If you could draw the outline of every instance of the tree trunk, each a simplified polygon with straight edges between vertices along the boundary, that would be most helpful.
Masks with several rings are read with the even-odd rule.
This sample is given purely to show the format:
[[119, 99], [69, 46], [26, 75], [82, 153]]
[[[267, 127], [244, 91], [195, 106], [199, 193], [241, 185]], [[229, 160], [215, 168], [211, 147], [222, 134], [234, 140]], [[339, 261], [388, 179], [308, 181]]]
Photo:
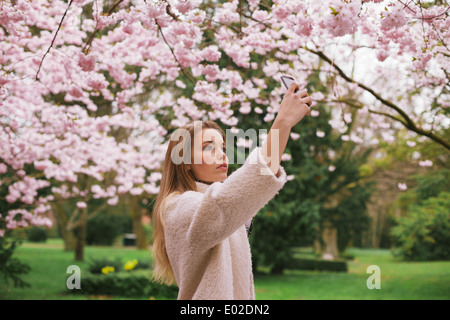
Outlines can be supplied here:
[[140, 201], [138, 197], [134, 197], [130, 195], [129, 198], [129, 205], [132, 219], [133, 223], [133, 232], [136, 236], [136, 247], [139, 249], [147, 249], [148, 245], [145, 231], [142, 224], [142, 211], [138, 201]]
[[329, 221], [325, 221], [323, 231], [322, 229], [323, 251], [323, 256], [327, 255], [329, 259], [333, 260], [337, 258], [338, 256], [337, 234], [337, 229], [334, 227], [332, 225]]
[[78, 222], [77, 229], [76, 227], [77, 233], [76, 245], [75, 254], [75, 260], [78, 261], [84, 261], [84, 252], [85, 236], [86, 232], [87, 216], [87, 208], [84, 208], [80, 210], [80, 216]]
[[338, 256], [337, 230], [329, 221], [324, 221], [322, 228], [318, 233], [318, 237], [314, 242], [314, 250], [315, 254], [319, 254], [323, 257], [333, 260], [337, 258]]
[[76, 239], [72, 230], [67, 230], [67, 222], [68, 224], [67, 214], [65, 213], [63, 205], [59, 201], [55, 201], [57, 202], [52, 203], [52, 210], [54, 214], [55, 219], [64, 242], [64, 251], [70, 251], [75, 250], [76, 243]]

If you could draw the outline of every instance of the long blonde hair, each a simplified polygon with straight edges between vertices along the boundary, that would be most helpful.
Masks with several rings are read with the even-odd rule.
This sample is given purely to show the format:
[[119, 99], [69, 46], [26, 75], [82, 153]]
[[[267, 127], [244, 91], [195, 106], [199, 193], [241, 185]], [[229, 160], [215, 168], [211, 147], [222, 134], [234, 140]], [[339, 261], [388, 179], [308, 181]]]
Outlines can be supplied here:
[[[225, 141], [225, 134], [218, 124], [213, 121], [207, 121], [197, 121], [181, 127], [176, 130], [172, 135], [166, 152], [165, 159], [162, 170], [162, 177], [160, 183], [160, 190], [154, 201], [155, 201], [152, 214], [153, 230], [153, 243], [152, 250], [154, 259], [153, 280], [160, 283], [171, 285], [176, 283], [172, 268], [170, 263], [166, 249], [164, 231], [164, 223], [163, 216], [165, 203], [171, 197], [189, 190], [198, 191], [196, 185], [195, 178], [190, 170], [188, 170], [188, 165], [183, 161], [179, 164], [174, 164], [171, 157], [173, 148], [184, 150], [188, 141], [182, 133], [189, 132], [191, 145], [194, 140], [194, 133], [197, 134], [197, 130], [207, 128], [217, 129], [221, 134]], [[195, 126], [196, 123], [201, 123], [201, 126]], [[179, 141], [183, 135], [182, 142]], [[181, 156], [186, 157], [185, 153]]]

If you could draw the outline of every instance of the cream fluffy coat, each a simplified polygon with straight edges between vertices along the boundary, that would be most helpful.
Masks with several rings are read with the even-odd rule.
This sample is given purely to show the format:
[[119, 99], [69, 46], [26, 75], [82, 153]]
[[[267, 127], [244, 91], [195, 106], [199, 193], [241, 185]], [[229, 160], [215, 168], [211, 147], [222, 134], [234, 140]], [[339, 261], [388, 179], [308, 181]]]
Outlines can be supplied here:
[[229, 176], [222, 182], [216, 182], [210, 185], [196, 182], [198, 191], [189, 191], [170, 197], [166, 204], [163, 216], [165, 228], [166, 248], [179, 290], [178, 299], [184, 300], [191, 299], [242, 299], [255, 300], [250, 247], [246, 232], [245, 224], [279, 192], [286, 182], [286, 172], [281, 165], [276, 177], [270, 170], [261, 156], [260, 147], [256, 147], [249, 155], [243, 165]]

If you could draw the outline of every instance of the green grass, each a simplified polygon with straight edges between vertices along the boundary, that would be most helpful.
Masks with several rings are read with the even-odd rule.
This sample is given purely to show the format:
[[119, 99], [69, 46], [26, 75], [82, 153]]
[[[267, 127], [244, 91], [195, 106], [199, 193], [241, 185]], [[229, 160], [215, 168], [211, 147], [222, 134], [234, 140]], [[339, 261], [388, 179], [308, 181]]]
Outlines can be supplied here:
[[85, 261], [81, 262], [74, 261], [74, 252], [64, 252], [62, 240], [57, 239], [50, 239], [45, 244], [37, 243], [25, 243], [15, 251], [14, 256], [31, 267], [31, 271], [21, 279], [31, 284], [31, 288], [14, 288], [11, 283], [7, 288], [0, 282], [0, 299], [19, 299], [23, 300], [42, 299], [50, 299], [55, 300], [64, 299], [100, 299], [109, 297], [92, 297], [68, 294], [68, 290], [66, 287], [67, 272], [67, 267], [71, 265], [78, 265], [81, 270], [81, 282], [82, 284], [83, 272], [87, 270], [88, 262], [92, 259], [108, 258], [112, 260], [119, 258], [124, 262], [135, 259], [150, 261], [150, 252], [147, 250], [137, 250], [133, 248], [121, 247], [107, 247], [87, 246], [85, 249]]
[[[392, 256], [389, 250], [370, 250], [352, 249], [347, 252], [355, 256], [355, 260], [348, 262], [349, 273], [301, 271], [286, 271], [282, 276], [255, 276], [255, 289], [257, 299], [290, 300], [304, 299], [309, 300], [337, 300], [341, 299], [358, 300], [386, 299], [393, 300], [401, 300], [450, 299], [450, 261], [426, 262], [403, 262], [396, 259]], [[369, 265], [379, 265], [381, 275], [381, 289], [368, 289], [366, 283], [367, 279], [372, 274], [366, 274]]]
[[[355, 260], [349, 262], [349, 273], [302, 271], [292, 271], [288, 270], [282, 275], [255, 275], [255, 290], [257, 299], [281, 300], [314, 299], [391, 299], [395, 300], [402, 299], [414, 300], [425, 299], [450, 299], [450, 261], [426, 262], [404, 262], [396, 260], [388, 250], [370, 250], [352, 249], [347, 252], [355, 256]], [[32, 288], [16, 288], [0, 283], [0, 299], [103, 299], [123, 299], [119, 297], [88, 296], [67, 294], [66, 283], [67, 276], [66, 271], [69, 265], [76, 264], [82, 269], [81, 284], [83, 276], [90, 258], [107, 258], [112, 259], [119, 258], [123, 261], [135, 259], [148, 261], [150, 257], [149, 251], [120, 247], [96, 247], [90, 246], [85, 248], [85, 262], [74, 262], [74, 252], [63, 252], [61, 240], [50, 240], [44, 244], [25, 243], [15, 251], [15, 256], [25, 263], [29, 264], [32, 270], [23, 279], [31, 284]], [[381, 272], [381, 289], [369, 290], [366, 285], [366, 280], [370, 275], [366, 271], [369, 265], [379, 265]], [[145, 300], [149, 297], [140, 297]]]

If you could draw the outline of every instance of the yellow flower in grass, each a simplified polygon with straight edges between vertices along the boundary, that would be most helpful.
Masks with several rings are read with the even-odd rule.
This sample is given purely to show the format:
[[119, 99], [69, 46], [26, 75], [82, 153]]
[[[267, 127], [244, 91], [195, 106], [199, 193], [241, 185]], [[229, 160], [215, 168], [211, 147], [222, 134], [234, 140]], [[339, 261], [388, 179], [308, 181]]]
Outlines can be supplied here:
[[133, 259], [135, 260], [128, 261], [124, 266], [124, 270], [129, 271], [134, 269], [138, 262], [137, 259]]
[[114, 272], [115, 270], [115, 268], [110, 266], [106, 266], [102, 268], [101, 271], [103, 274], [107, 274], [111, 272]]

